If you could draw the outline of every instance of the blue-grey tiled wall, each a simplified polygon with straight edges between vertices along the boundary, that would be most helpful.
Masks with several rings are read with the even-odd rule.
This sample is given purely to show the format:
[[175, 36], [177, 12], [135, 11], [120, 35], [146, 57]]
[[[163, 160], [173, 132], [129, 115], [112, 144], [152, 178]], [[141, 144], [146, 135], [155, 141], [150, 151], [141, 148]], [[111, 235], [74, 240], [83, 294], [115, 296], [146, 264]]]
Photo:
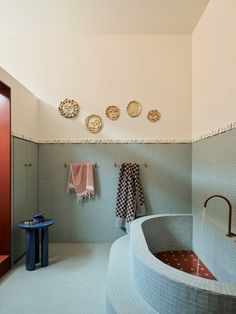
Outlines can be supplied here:
[[[56, 223], [51, 230], [51, 239], [55, 241], [106, 242], [111, 242], [124, 233], [115, 227], [114, 221], [116, 194], [119, 169], [114, 167], [114, 162], [129, 161], [148, 162], [148, 168], [141, 167], [141, 173], [148, 214], [169, 213], [186, 213], [191, 212], [191, 200], [193, 214], [201, 214], [204, 200], [211, 194], [220, 193], [229, 198], [233, 206], [232, 229], [236, 233], [236, 186], [235, 182], [236, 172], [236, 129], [192, 144], [39, 144], [39, 209], [46, 210], [47, 215], [55, 219]], [[76, 203], [75, 197], [66, 193], [66, 185], [68, 173], [68, 168], [64, 168], [64, 162], [90, 162], [96, 162], [98, 166], [95, 171], [97, 195], [96, 200]], [[212, 199], [207, 206], [206, 218], [220, 227], [223, 235], [227, 231], [228, 211], [227, 205], [221, 200]], [[192, 171], [192, 186], [191, 183], [191, 169]]]
[[[236, 129], [232, 130], [193, 144], [192, 147], [192, 207], [193, 213], [202, 215], [203, 205], [208, 196], [215, 194], [221, 194], [228, 198], [231, 201], [233, 209], [233, 215], [232, 220], [233, 230], [236, 234]], [[228, 205], [224, 200], [215, 198], [210, 200], [207, 206], [205, 218], [218, 225], [222, 230], [222, 234], [227, 234], [228, 214]]]
[[[147, 162], [148, 168], [141, 166], [141, 175], [147, 210], [147, 214], [172, 213], [191, 213], [191, 144], [39, 144], [39, 210], [45, 210], [48, 216], [55, 219], [56, 223], [50, 231], [51, 241], [64, 242], [112, 242], [124, 233], [115, 226], [115, 208], [119, 169], [114, 167], [114, 162], [130, 161]], [[93, 200], [76, 203], [75, 195], [66, 194], [66, 186], [68, 175], [68, 168], [64, 168], [64, 162], [74, 163], [85, 162], [94, 162], [98, 165], [95, 171], [97, 197]]]
[[192, 145], [192, 209], [195, 216], [193, 222], [193, 249], [202, 260], [206, 264], [218, 280], [229, 282], [235, 282], [236, 278], [236, 266], [235, 262], [236, 256], [236, 247], [235, 238], [231, 238], [225, 237], [228, 230], [228, 219], [229, 211], [227, 203], [224, 200], [216, 198], [209, 200], [205, 214], [205, 220], [201, 229], [201, 218], [203, 211], [203, 205], [208, 196], [215, 194], [221, 194], [228, 198], [232, 204], [232, 231], [236, 234], [236, 129], [231, 130], [231, 131], [203, 140]]

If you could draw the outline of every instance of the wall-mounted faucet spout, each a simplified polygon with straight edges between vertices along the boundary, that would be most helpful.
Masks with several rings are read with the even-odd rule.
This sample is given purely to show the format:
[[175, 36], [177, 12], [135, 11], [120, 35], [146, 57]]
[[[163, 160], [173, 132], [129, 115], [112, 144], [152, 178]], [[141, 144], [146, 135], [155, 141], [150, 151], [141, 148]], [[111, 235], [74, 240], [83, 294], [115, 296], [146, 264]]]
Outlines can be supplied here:
[[228, 226], [228, 234], [226, 234], [226, 236], [231, 237], [236, 236], [236, 234], [232, 233], [231, 230], [232, 213], [232, 206], [229, 200], [225, 197], [221, 195], [217, 194], [216, 194], [214, 195], [213, 195], [207, 198], [204, 204], [205, 209], [206, 208], [208, 201], [213, 198], [217, 198], [216, 197], [224, 199], [227, 203], [229, 207]]

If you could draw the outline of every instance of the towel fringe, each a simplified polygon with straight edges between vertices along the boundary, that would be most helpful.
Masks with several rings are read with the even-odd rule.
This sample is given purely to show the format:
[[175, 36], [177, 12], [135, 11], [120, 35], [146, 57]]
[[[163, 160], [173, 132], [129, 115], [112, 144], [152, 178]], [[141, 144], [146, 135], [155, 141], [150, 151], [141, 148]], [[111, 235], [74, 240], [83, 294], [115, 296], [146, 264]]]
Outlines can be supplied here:
[[80, 164], [72, 165], [71, 163], [70, 167], [68, 181], [67, 188], [67, 192], [70, 193], [75, 193], [77, 197], [77, 203], [79, 200], [86, 199], [91, 199], [95, 197], [94, 179], [93, 174], [93, 165], [91, 164]]

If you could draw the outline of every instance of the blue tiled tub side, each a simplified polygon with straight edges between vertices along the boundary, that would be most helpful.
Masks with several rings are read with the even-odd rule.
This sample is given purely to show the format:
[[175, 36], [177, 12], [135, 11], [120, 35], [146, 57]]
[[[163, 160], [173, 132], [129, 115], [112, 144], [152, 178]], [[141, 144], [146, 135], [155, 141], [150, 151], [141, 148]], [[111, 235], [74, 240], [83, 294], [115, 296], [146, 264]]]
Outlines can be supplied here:
[[204, 264], [208, 266], [208, 267], [217, 279], [229, 283], [236, 283], [236, 248], [235, 237], [226, 237], [226, 230], [225, 226], [221, 227], [217, 225], [213, 222], [206, 219], [206, 214], [204, 222], [202, 227], [201, 224], [201, 219], [202, 217], [198, 215], [194, 215], [193, 222], [193, 249], [196, 254], [200, 257]]
[[187, 216], [167, 216], [156, 218], [152, 218], [145, 220], [142, 224], [142, 230], [144, 234], [149, 250], [153, 253], [164, 251], [175, 250], [192, 250], [192, 240], [193, 222], [193, 218], [191, 214]]
[[[131, 230], [130, 234], [131, 240], [131, 250], [134, 280], [136, 288], [143, 298], [155, 309], [161, 313], [170, 314], [197, 313], [201, 314], [210, 313], [223, 313], [232, 314], [236, 312], [236, 284], [229, 284], [205, 279], [188, 274], [171, 267], [161, 262], [154, 256], [150, 250], [161, 251], [172, 249], [181, 249], [180, 244], [182, 243], [184, 249], [190, 246], [189, 235], [183, 238], [184, 228], [191, 233], [192, 227], [192, 215], [170, 214], [168, 215], [154, 215], [141, 218], [134, 221], [131, 225]], [[170, 220], [173, 230], [172, 234], [170, 227], [168, 232], [161, 228], [160, 224], [167, 225]], [[145, 239], [150, 235], [157, 240]], [[180, 238], [178, 238], [178, 227], [180, 230]], [[160, 242], [160, 249], [157, 247]], [[147, 234], [144, 233], [146, 229]]]
[[151, 307], [140, 295], [136, 290], [134, 283], [132, 270], [130, 250], [130, 239], [129, 235], [125, 235], [120, 238], [114, 242], [111, 248], [109, 261], [107, 278], [106, 297], [106, 314], [159, 314], [156, 310]]

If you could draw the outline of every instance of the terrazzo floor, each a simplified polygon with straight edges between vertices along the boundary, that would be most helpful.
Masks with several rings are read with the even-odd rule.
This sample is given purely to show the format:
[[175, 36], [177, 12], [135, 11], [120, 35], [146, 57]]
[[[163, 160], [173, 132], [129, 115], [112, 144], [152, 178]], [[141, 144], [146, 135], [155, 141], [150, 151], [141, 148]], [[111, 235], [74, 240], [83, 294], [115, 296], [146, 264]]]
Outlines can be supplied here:
[[0, 314], [105, 314], [106, 294], [106, 280], [110, 248], [111, 244], [100, 244], [58, 243], [49, 245], [49, 265], [43, 268], [38, 265], [35, 271], [26, 271], [24, 258], [19, 261], [9, 272], [0, 279]]
[[180, 250], [178, 251], [169, 251], [159, 252], [154, 254], [157, 258], [166, 264], [184, 272], [207, 279], [216, 280], [216, 279], [213, 275], [193, 251], [186, 251]]

